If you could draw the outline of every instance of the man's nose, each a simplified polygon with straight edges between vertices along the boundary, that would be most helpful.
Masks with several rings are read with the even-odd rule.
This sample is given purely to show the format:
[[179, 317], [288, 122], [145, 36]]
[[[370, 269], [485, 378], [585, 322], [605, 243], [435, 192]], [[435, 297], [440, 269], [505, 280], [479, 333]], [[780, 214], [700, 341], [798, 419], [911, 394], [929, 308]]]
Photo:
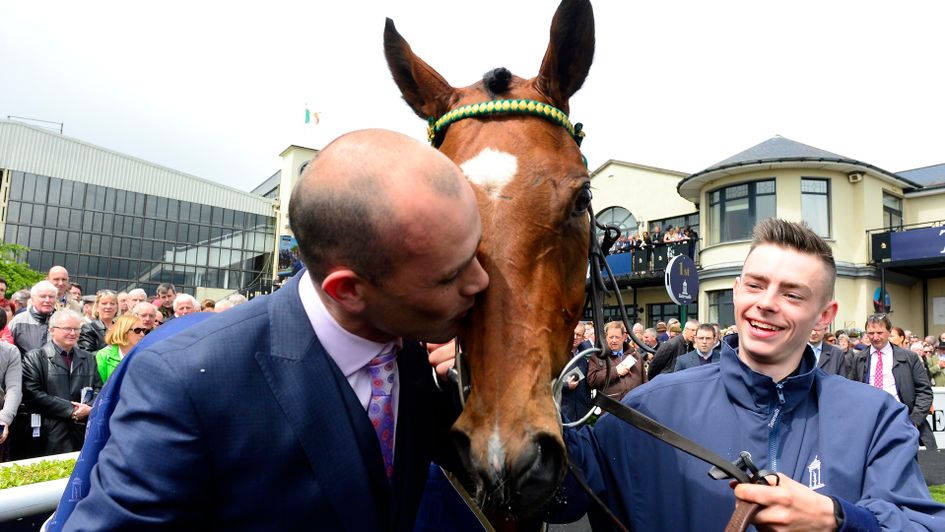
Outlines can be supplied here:
[[474, 258], [470, 266], [467, 280], [464, 284], [461, 293], [466, 296], [473, 296], [484, 290], [488, 285], [490, 280], [488, 274], [481, 265], [477, 258]]

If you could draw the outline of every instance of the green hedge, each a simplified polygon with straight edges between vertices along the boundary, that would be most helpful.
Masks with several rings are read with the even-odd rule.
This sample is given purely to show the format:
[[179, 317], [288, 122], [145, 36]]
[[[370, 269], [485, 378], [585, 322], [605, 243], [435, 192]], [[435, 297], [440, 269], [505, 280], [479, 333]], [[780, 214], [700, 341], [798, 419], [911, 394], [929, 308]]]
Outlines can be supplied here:
[[15, 465], [0, 468], [0, 489], [10, 488], [69, 477], [76, 463], [76, 459], [50, 461], [46, 460], [27, 465]]
[[933, 499], [944, 504], [945, 504], [945, 485], [938, 485], [936, 486], [930, 486], [929, 488]]

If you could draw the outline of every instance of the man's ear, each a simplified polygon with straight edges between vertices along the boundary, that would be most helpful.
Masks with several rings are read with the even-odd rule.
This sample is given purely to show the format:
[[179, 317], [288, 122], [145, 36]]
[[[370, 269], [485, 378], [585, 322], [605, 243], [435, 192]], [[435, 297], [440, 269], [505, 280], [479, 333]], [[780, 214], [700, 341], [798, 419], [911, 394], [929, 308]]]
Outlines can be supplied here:
[[321, 284], [322, 291], [343, 307], [346, 312], [352, 314], [357, 314], [363, 311], [366, 306], [364, 296], [366, 281], [351, 269], [337, 269], [327, 274]]
[[825, 332], [830, 323], [833, 322], [838, 312], [838, 304], [835, 300], [831, 300], [825, 307], [820, 314], [814, 328]]

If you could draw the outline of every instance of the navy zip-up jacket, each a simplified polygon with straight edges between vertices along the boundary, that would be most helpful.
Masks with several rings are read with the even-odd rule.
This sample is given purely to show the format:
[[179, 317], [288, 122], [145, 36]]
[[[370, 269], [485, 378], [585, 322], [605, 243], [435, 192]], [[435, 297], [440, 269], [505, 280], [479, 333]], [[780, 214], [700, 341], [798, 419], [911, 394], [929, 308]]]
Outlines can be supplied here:
[[[818, 370], [811, 350], [808, 346], [797, 372], [779, 383], [746, 367], [731, 347], [724, 343], [720, 362], [661, 377], [630, 392], [623, 402], [732, 461], [743, 451], [749, 451], [757, 467], [783, 473], [824, 495], [834, 497], [840, 502], [845, 515], [844, 530], [945, 530], [945, 506], [932, 500], [917, 463], [918, 433], [905, 408], [886, 392]], [[622, 521], [636, 530], [722, 530], [733, 513], [735, 497], [727, 481], [712, 480], [707, 474], [711, 466], [674, 448], [610, 415], [603, 415], [594, 426], [564, 431], [571, 460], [580, 468], [589, 484]], [[588, 507], [587, 498], [569, 476], [550, 518], [563, 521], [580, 516]]]

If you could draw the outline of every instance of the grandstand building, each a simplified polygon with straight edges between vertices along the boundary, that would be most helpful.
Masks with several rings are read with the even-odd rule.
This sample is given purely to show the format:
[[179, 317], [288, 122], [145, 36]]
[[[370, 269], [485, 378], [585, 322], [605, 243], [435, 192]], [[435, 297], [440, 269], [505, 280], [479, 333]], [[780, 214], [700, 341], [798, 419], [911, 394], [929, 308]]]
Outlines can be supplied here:
[[63, 265], [88, 294], [104, 288], [123, 290], [143, 288], [152, 295], [160, 282], [171, 282], [182, 292], [215, 299], [236, 291], [251, 295], [271, 291], [276, 248], [277, 201], [262, 195], [241, 191], [21, 122], [0, 119], [0, 234], [5, 242], [29, 247], [26, 259], [32, 268], [43, 272], [53, 265]]

